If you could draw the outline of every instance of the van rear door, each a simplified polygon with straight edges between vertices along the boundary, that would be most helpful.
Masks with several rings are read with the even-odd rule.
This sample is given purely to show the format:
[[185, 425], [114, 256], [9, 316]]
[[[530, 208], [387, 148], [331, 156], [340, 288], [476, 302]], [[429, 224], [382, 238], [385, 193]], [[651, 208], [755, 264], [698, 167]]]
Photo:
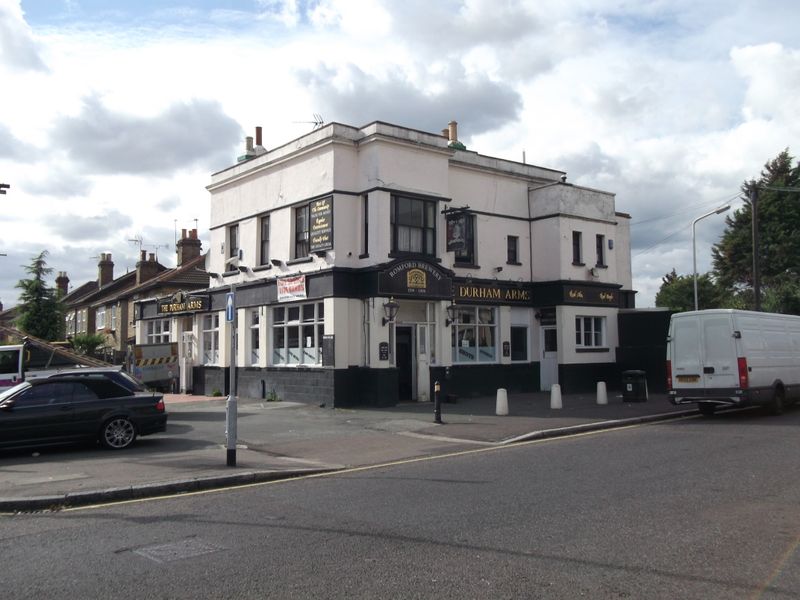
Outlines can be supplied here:
[[700, 315], [703, 342], [702, 351], [702, 371], [701, 376], [704, 390], [729, 390], [738, 387], [738, 372], [737, 355], [733, 328], [732, 317], [730, 313], [713, 313]]
[[673, 389], [677, 391], [680, 397], [680, 390], [696, 390], [702, 386], [701, 333], [699, 325], [699, 316], [695, 314], [677, 314], [672, 316], [671, 322], [669, 347], [673, 379], [672, 383]]

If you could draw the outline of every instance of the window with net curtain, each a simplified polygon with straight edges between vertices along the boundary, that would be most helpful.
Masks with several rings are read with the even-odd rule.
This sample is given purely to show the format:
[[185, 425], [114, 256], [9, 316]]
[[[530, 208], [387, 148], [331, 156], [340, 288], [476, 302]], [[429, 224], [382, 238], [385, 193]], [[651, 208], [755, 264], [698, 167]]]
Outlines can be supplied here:
[[435, 257], [436, 208], [436, 201], [402, 196], [391, 196], [391, 248], [393, 253], [399, 253], [420, 254]]

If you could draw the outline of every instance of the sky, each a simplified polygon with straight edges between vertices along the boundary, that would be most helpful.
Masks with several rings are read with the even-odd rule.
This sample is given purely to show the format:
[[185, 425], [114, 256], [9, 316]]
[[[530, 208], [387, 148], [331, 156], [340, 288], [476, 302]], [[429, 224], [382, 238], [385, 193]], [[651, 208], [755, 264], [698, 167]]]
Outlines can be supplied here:
[[[725, 204], [741, 208], [740, 185], [784, 149], [800, 155], [800, 37], [800, 5], [794, 0], [527, 0], [0, 0], [0, 182], [12, 186], [0, 201], [0, 298], [6, 309], [18, 302], [17, 284], [34, 256], [47, 249], [49, 267], [67, 273], [74, 287], [96, 278], [99, 253], [112, 252], [116, 277], [134, 268], [140, 249], [155, 253], [164, 265], [175, 266], [174, 241], [182, 229], [198, 228], [204, 250], [208, 245], [210, 174], [233, 164], [256, 126], [263, 126], [265, 147], [273, 148], [311, 131], [314, 118], [357, 126], [379, 120], [434, 133], [457, 120], [462, 143], [482, 154], [565, 170], [571, 183], [615, 192], [617, 210], [631, 215], [633, 285], [639, 307], [651, 307], [666, 272], [692, 275], [692, 220]], [[724, 230], [725, 214], [700, 220], [696, 229], [698, 273], [711, 269], [710, 248]]]

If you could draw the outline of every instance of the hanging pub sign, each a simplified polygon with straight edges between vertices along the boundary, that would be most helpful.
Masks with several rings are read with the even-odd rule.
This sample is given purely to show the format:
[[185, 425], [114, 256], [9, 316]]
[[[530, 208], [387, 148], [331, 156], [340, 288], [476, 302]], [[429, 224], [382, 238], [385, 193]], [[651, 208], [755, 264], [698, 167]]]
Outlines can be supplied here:
[[438, 266], [421, 260], [411, 259], [395, 261], [380, 273], [379, 282], [379, 290], [381, 294], [399, 296], [422, 296], [429, 297], [450, 298], [452, 291], [452, 278]]
[[169, 298], [164, 299], [157, 301], [157, 315], [167, 315], [179, 313], [184, 313], [206, 311], [210, 310], [210, 300], [208, 296], [190, 296], [185, 292], [179, 291]]
[[464, 249], [466, 245], [467, 214], [465, 212], [449, 213], [446, 218], [446, 243], [447, 251], [459, 251]]
[[305, 299], [307, 298], [305, 274], [296, 276], [280, 278], [277, 279], [277, 298], [279, 302], [284, 302]]
[[309, 248], [311, 253], [321, 252], [333, 249], [333, 197], [321, 198], [310, 203], [310, 244]]

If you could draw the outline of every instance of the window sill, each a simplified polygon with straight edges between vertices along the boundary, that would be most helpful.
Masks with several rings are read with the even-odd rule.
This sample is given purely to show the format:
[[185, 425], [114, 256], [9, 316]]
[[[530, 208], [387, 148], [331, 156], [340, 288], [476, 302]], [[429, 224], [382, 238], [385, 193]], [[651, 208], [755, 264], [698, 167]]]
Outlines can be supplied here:
[[507, 261], [506, 263], [507, 265], [522, 266], [522, 263], [518, 262]]
[[476, 264], [470, 263], [454, 263], [452, 268], [467, 269], [480, 269], [480, 266]]
[[606, 353], [610, 352], [610, 349], [606, 347], [602, 348], [581, 348], [576, 348], [576, 353]]
[[608, 265], [602, 264], [597, 264], [596, 263], [595, 268], [608, 269]]
[[313, 256], [302, 257], [293, 259], [286, 261], [286, 265], [289, 266], [300, 264], [313, 262]]
[[573, 266], [577, 266], [580, 267], [585, 266], [585, 263], [581, 262], [577, 262], [573, 261], [572, 264]]
[[252, 270], [253, 272], [257, 272], [269, 270], [273, 268], [273, 264], [266, 264], [255, 267], [253, 267]]
[[422, 253], [404, 252], [399, 252], [393, 251], [388, 254], [388, 258], [411, 259], [413, 258], [426, 260], [440, 263], [442, 258], [435, 257], [437, 256]]

